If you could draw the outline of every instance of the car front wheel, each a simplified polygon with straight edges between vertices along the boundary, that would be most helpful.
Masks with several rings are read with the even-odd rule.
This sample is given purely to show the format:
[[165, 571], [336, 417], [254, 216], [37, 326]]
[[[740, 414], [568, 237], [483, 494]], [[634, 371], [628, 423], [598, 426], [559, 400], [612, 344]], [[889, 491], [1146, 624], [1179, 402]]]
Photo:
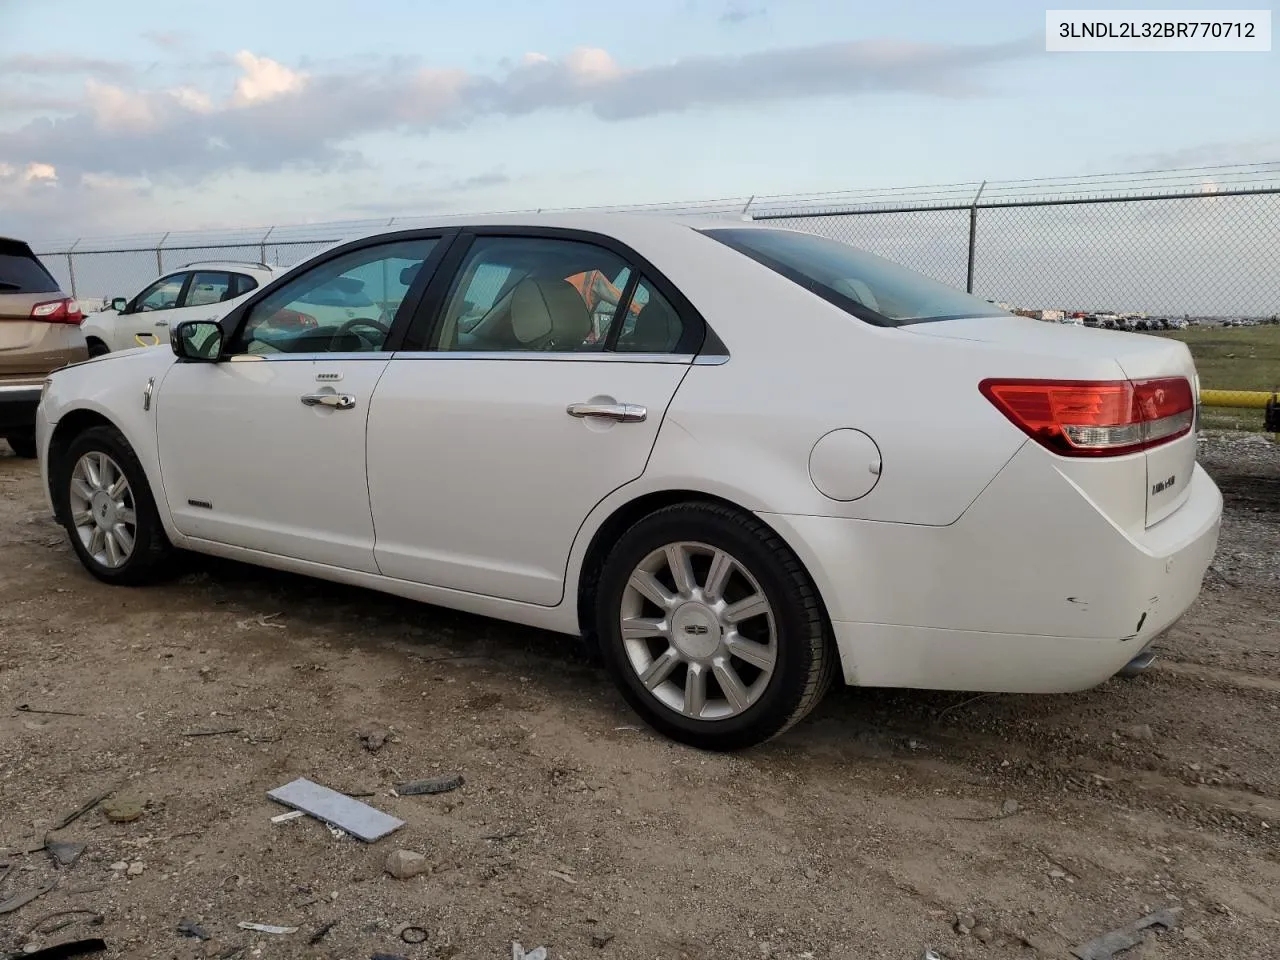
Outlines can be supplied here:
[[55, 463], [53, 488], [59, 499], [59, 515], [77, 554], [89, 572], [102, 581], [126, 586], [153, 580], [172, 551], [160, 521], [145, 473], [129, 443], [116, 428], [104, 425], [88, 429], [76, 437]]
[[686, 503], [660, 509], [632, 526], [612, 549], [600, 574], [595, 625], [604, 657], [625, 699], [651, 726], [674, 739], [703, 749], [734, 750], [756, 745], [788, 729], [814, 708], [831, 684], [836, 658], [815, 587], [797, 558], [771, 529], [750, 515], [716, 503]]

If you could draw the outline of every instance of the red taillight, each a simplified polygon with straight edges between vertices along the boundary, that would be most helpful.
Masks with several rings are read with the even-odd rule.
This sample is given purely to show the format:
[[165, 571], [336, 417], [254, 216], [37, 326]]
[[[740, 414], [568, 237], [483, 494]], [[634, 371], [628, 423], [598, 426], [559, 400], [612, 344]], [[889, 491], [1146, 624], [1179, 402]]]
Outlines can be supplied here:
[[1112, 456], [1135, 452], [1183, 436], [1191, 430], [1194, 422], [1194, 401], [1191, 383], [1183, 377], [1140, 381], [1065, 381], [985, 379], [980, 385], [981, 392], [1020, 429], [1047, 448], [1064, 456]]
[[286, 328], [312, 328], [318, 326], [318, 321], [312, 316], [292, 309], [281, 309], [272, 315], [269, 321], [271, 325]]
[[80, 324], [84, 317], [77, 300], [69, 298], [64, 298], [59, 300], [39, 303], [33, 306], [30, 318], [44, 322]]

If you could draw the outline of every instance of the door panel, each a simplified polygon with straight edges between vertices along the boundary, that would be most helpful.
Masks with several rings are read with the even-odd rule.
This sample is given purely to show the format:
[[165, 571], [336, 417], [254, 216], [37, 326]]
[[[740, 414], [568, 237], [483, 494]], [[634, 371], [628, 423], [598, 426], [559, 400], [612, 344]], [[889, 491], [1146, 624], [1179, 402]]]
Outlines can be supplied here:
[[[686, 362], [627, 362], [619, 356], [547, 356], [512, 354], [423, 353], [395, 355], [380, 383], [371, 406], [368, 440], [369, 492], [377, 533], [375, 555], [380, 571], [387, 576], [473, 593], [550, 606], [561, 601], [568, 555], [582, 522], [600, 499], [642, 474], [668, 404], [689, 367]], [[571, 416], [566, 409], [574, 403], [629, 404], [645, 408], [645, 419], [621, 422], [596, 416]]]
[[[241, 358], [216, 364], [178, 363], [169, 370], [157, 393], [157, 429], [164, 489], [177, 530], [190, 536], [376, 574], [373, 552], [373, 530], [365, 476], [365, 428], [375, 385], [388, 364], [389, 353], [372, 356], [333, 354], [302, 357]], [[353, 405], [345, 408], [305, 398], [320, 395], [353, 397]]]

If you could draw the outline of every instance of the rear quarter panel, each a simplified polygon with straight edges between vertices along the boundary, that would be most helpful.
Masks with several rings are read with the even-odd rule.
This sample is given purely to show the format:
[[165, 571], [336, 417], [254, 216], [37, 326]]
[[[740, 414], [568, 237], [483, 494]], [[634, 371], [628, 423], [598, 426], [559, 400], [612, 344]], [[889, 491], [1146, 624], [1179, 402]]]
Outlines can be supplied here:
[[[673, 399], [644, 478], [646, 485], [708, 490], [751, 510], [934, 525], [952, 524], [1027, 439], [980, 394], [977, 384], [986, 376], [1055, 376], [1069, 365], [1074, 376], [1119, 376], [1117, 363], [1107, 358], [1085, 360], [1030, 353], [999, 344], [916, 336], [904, 329], [875, 327], [853, 317], [718, 242], [695, 234], [698, 245], [684, 256], [652, 254], [707, 319], [728, 348], [729, 360], [721, 365], [695, 365]], [[873, 438], [881, 453], [881, 473], [872, 491], [856, 501], [835, 501], [818, 492], [809, 476], [809, 457], [817, 440], [840, 427], [861, 430]]]

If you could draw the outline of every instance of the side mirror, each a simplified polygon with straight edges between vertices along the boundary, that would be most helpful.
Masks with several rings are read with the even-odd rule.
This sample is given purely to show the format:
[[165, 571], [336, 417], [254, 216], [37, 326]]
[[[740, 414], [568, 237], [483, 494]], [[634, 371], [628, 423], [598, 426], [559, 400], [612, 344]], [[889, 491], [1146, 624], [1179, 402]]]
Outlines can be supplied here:
[[118, 313], [123, 313], [128, 305], [127, 299], [123, 297], [114, 297], [110, 302], [110, 308]]
[[224, 334], [219, 323], [209, 320], [196, 320], [180, 322], [171, 332], [170, 342], [173, 353], [180, 361], [215, 363], [221, 358]]

